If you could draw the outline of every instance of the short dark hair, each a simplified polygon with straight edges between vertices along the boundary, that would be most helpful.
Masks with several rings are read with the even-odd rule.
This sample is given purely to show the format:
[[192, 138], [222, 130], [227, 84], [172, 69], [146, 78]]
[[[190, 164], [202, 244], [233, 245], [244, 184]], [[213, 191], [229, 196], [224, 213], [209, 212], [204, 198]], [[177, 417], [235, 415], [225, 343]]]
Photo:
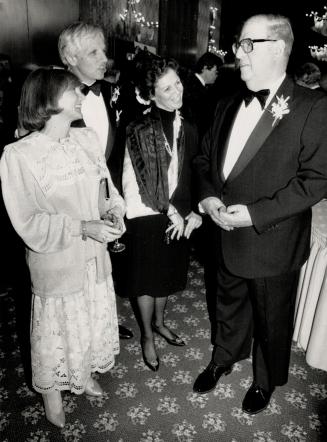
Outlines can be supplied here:
[[141, 97], [145, 100], [149, 100], [155, 93], [155, 87], [158, 80], [166, 73], [168, 69], [171, 69], [178, 73], [179, 66], [177, 62], [173, 59], [159, 58], [155, 58], [151, 57], [143, 62], [139, 67], [137, 76], [135, 80], [135, 85], [138, 89]]
[[206, 52], [199, 58], [195, 66], [195, 72], [199, 74], [201, 74], [205, 66], [209, 70], [213, 68], [211, 67], [217, 66], [217, 70], [218, 69], [223, 65], [223, 62], [221, 58], [215, 54], [211, 52]]
[[294, 77], [296, 81], [301, 81], [308, 85], [311, 85], [316, 83], [320, 81], [321, 77], [321, 72], [319, 67], [314, 63], [310, 62], [306, 62], [298, 67], [295, 72]]
[[19, 126], [29, 131], [37, 131], [42, 129], [51, 116], [59, 113], [63, 110], [58, 107], [58, 100], [66, 90], [72, 90], [79, 86], [80, 82], [76, 76], [69, 72], [63, 69], [39, 68], [29, 74], [23, 85], [19, 108]]

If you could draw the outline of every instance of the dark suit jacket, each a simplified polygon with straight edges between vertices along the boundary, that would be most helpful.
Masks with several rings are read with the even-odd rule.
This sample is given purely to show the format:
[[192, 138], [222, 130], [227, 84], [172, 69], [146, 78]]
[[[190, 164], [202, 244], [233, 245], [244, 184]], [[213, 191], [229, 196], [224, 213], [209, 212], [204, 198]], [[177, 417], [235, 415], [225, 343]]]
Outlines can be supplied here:
[[[109, 158], [113, 149], [115, 137], [116, 127], [116, 119], [115, 110], [110, 106], [111, 92], [111, 84], [104, 80], [100, 81], [101, 85], [101, 92], [103, 97], [107, 112], [110, 127], [107, 139], [107, 144], [105, 154], [107, 162], [108, 163]], [[71, 125], [73, 127], [85, 127], [85, 123], [83, 119], [74, 121]]]
[[192, 123], [196, 124], [200, 139], [202, 137], [209, 126], [214, 116], [215, 104], [210, 93], [211, 86], [205, 87], [193, 72], [183, 80], [184, 91], [183, 96], [183, 102], [182, 113], [185, 118]]
[[[327, 99], [326, 95], [297, 86], [290, 79], [286, 78], [250, 136], [239, 158], [227, 179], [223, 178], [222, 171], [227, 143], [233, 121], [242, 99], [239, 94], [218, 103], [214, 122], [203, 141], [201, 151], [195, 161], [195, 165], [199, 200], [212, 196], [218, 196], [226, 206], [233, 204], [244, 204], [248, 207], [253, 223], [251, 227], [237, 228], [229, 232], [221, 230], [221, 246], [224, 262], [231, 272], [245, 278], [267, 277], [284, 273], [297, 269], [305, 262], [309, 253], [311, 225], [311, 206], [327, 195]], [[288, 101], [290, 113], [273, 125], [274, 118], [271, 112], [271, 104], [277, 101], [276, 96], [290, 97]]]

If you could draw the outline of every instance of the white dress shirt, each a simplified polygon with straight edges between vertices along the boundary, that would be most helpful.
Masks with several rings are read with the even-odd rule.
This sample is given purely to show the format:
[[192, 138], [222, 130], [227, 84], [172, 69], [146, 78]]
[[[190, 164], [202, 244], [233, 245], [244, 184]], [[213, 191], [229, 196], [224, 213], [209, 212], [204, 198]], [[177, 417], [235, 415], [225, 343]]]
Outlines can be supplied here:
[[206, 86], [205, 82], [201, 76], [197, 73], [195, 73], [195, 75], [204, 87]]
[[97, 133], [104, 155], [106, 150], [109, 130], [109, 119], [103, 97], [101, 92], [99, 96], [95, 95], [91, 90], [86, 96], [86, 97], [82, 103], [82, 113], [84, 121], [87, 127], [90, 127]]
[[270, 102], [281, 84], [285, 78], [286, 74], [285, 74], [270, 86], [270, 92], [263, 110], [258, 100], [255, 97], [246, 108], [244, 101], [243, 101], [236, 116], [228, 143], [227, 151], [223, 168], [223, 175], [226, 180], [232, 170], [241, 154], [248, 139], [261, 117], [265, 109], [269, 106]]

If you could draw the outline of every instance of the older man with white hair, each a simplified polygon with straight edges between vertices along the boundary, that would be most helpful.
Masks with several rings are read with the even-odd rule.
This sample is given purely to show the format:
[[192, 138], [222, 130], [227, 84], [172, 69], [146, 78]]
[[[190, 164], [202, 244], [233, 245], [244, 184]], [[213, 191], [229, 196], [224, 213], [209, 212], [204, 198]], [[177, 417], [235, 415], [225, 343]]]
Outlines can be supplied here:
[[[103, 79], [107, 69], [106, 43], [102, 28], [96, 25], [80, 22], [75, 22], [66, 27], [61, 33], [59, 37], [58, 46], [59, 53], [62, 61], [74, 75], [75, 74], [84, 85], [82, 90], [86, 97], [82, 104], [82, 113], [83, 119], [75, 122], [71, 126], [80, 127], [87, 126], [92, 128], [97, 134], [101, 144], [110, 171], [114, 182], [118, 173], [112, 165], [111, 156], [113, 150], [116, 130], [116, 115], [115, 111], [110, 104], [112, 96], [111, 91], [111, 85]], [[119, 334], [120, 338], [127, 339], [133, 337], [133, 333], [124, 326], [119, 325]]]

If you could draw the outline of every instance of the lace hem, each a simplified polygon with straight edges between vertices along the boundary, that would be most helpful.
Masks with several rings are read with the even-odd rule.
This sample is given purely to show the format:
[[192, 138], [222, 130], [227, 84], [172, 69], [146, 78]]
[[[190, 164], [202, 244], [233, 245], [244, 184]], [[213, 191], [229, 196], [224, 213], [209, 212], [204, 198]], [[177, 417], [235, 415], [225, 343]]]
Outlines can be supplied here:
[[113, 368], [115, 357], [119, 352], [119, 344], [118, 323], [116, 309], [116, 300], [111, 276], [101, 284], [96, 284], [96, 269], [95, 260], [88, 262], [83, 292], [64, 297], [43, 299], [34, 294], [33, 301], [33, 310], [31, 336], [31, 344], [33, 387], [40, 393], [45, 393], [54, 390], [70, 390], [77, 394], [82, 394], [91, 372], [98, 372], [103, 373]]

